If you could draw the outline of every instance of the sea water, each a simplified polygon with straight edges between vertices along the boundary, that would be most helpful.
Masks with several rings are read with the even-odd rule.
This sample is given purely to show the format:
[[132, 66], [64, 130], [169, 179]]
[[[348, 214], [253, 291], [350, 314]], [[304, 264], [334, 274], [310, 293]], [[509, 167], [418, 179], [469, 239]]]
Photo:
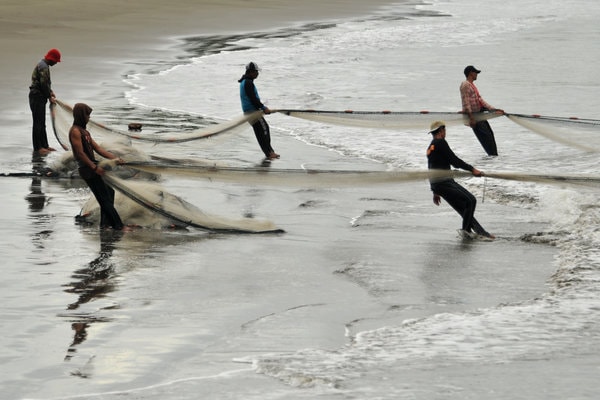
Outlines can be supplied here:
[[[296, 398], [361, 399], [536, 399], [595, 398], [598, 391], [600, 328], [600, 239], [597, 188], [489, 180], [477, 214], [495, 218], [502, 237], [496, 245], [529, 252], [523, 266], [506, 265], [499, 254], [484, 267], [460, 259], [443, 261], [452, 268], [439, 269], [439, 261], [453, 245], [427, 235], [429, 255], [405, 253], [403, 269], [391, 262], [389, 242], [344, 249], [359, 261], [337, 269], [334, 279], [349, 281], [357, 288], [344, 293], [344, 286], [306, 285], [306, 275], [317, 274], [322, 265], [297, 267], [285, 259], [276, 268], [245, 249], [245, 241], [230, 237], [210, 238], [202, 234], [143, 232], [114, 246], [128, 246], [126, 255], [114, 250], [110, 242], [99, 248], [96, 232], [90, 228], [64, 238], [54, 232], [68, 231], [73, 219], [63, 206], [63, 215], [31, 214], [19, 222], [33, 226], [32, 244], [4, 241], [7, 254], [21, 248], [26, 257], [14, 268], [27, 270], [31, 258], [41, 272], [44, 265], [64, 266], [62, 273], [73, 277], [58, 295], [51, 296], [56, 269], [37, 288], [47, 301], [34, 311], [43, 323], [21, 326], [19, 296], [6, 296], [5, 305], [12, 312], [2, 324], [8, 346], [5, 358], [12, 361], [20, 351], [30, 354], [31, 337], [40, 356], [64, 358], [63, 376], [55, 377], [56, 366], [35, 367], [24, 359], [13, 365], [27, 373], [10, 375], [3, 383], [15, 398], [199, 398], [292, 399]], [[219, 120], [239, 115], [238, 80], [249, 60], [262, 67], [257, 85], [264, 103], [271, 108], [382, 111], [459, 111], [462, 69], [471, 63], [483, 71], [476, 83], [486, 101], [507, 112], [597, 118], [599, 2], [582, 0], [485, 2], [461, 1], [397, 3], [360, 18], [321, 22], [246, 34], [181, 38], [181, 52], [188, 57], [176, 65], [137, 71], [126, 78], [125, 102], [140, 115], [186, 116], [193, 124], [205, 118]], [[501, 156], [487, 158], [468, 127], [449, 127], [447, 139], [459, 156], [485, 171], [597, 175], [597, 156], [550, 141], [503, 118], [491, 120]], [[303, 142], [401, 169], [424, 169], [428, 127], [406, 132], [329, 126], [275, 114], [268, 117], [276, 150], [279, 135], [290, 135]], [[44, 196], [38, 196], [40, 181], [32, 180], [29, 206], [5, 192], [2, 201], [14, 208], [42, 209], [49, 202], [68, 203], [88, 196], [80, 184], [67, 188], [70, 198], [63, 197], [64, 185], [46, 185]], [[402, 195], [403, 207], [397, 206], [399, 218], [417, 226], [439, 210], [420, 204], [425, 195]], [[265, 294], [284, 312], [268, 312], [239, 326], [235, 322], [256, 311], [252, 302], [265, 283], [274, 287]], [[540, 286], [519, 289], [516, 298], [486, 298], [486, 287], [503, 286], [506, 294], [519, 280], [530, 281], [537, 270]], [[57, 333], [68, 339], [60, 356], [44, 343], [54, 343], [57, 330], [46, 315], [69, 303], [61, 318], [68, 320]], [[317, 338], [327, 323], [321, 319], [337, 320], [346, 327], [347, 344]], [[391, 217], [373, 212], [360, 215], [355, 225], [377, 226], [393, 235]], [[73, 245], [98, 256], [73, 272], [68, 253], [58, 251]], [[434, 305], [422, 313], [398, 299], [424, 296]], [[222, 271], [209, 266], [225, 253], [235, 267]], [[480, 246], [454, 255], [484, 259], [485, 248]], [[97, 119], [120, 124], [124, 117], [99, 110]], [[283, 242], [281, 252], [303, 256], [293, 243]], [[467, 179], [464, 184], [481, 195], [481, 180]], [[414, 256], [427, 266], [423, 272], [409, 269]], [[285, 192], [270, 190], [256, 197], [268, 202], [268, 195], [286, 196]], [[329, 254], [325, 245], [323, 260], [350, 256], [341, 253]], [[293, 221], [290, 210], [277, 208], [272, 211]], [[543, 243], [524, 248], [520, 236]], [[35, 383], [30, 391], [19, 389], [28, 377]], [[164, 126], [181, 120], [173, 117], [159, 120]], [[504, 274], [524, 274], [511, 282]], [[170, 264], [169, 277], [160, 266]], [[313, 325], [298, 327], [297, 319]], [[519, 258], [505, 254], [512, 264]], [[378, 305], [391, 304], [385, 313]], [[198, 286], [199, 277], [210, 284]]]

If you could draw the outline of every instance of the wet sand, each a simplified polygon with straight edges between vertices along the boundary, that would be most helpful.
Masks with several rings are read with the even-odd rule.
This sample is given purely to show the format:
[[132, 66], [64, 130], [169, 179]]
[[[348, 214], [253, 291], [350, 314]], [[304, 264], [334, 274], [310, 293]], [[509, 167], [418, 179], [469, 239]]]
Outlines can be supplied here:
[[[531, 231], [533, 227], [519, 229], [504, 206], [486, 203], [478, 209], [478, 218], [501, 238], [494, 243], [463, 243], [455, 237], [460, 218], [448, 207], [433, 208], [427, 182], [340, 189], [261, 188], [221, 184], [202, 189], [182, 179], [169, 184], [175, 193], [218, 214], [249, 209], [255, 216], [272, 220], [287, 233], [279, 236], [233, 236], [224, 240], [193, 237], [183, 244], [174, 239], [181, 253], [152, 248], [156, 239], [148, 232], [133, 232], [116, 244], [114, 260], [127, 282], [112, 296], [125, 304], [116, 321], [91, 327], [87, 345], [100, 353], [96, 362], [98, 381], [71, 381], [66, 373], [56, 379], [56, 372], [86, 365], [85, 352], [66, 367], [56, 349], [67, 349], [76, 326], [57, 317], [74, 298], [61, 290], [70, 275], [99, 254], [95, 232], [77, 227], [73, 221], [82, 192], [57, 182], [43, 183], [39, 194], [33, 180], [9, 180], [2, 195], [2, 221], [7, 228], [3, 250], [12, 266], [0, 288], [9, 295], [4, 307], [12, 317], [6, 328], [20, 337], [3, 334], [6, 348], [20, 347], [9, 355], [16, 368], [0, 371], [9, 380], [8, 393], [53, 396], [152, 385], [157, 376], [146, 373], [179, 357], [184, 358], [197, 341], [197, 320], [187, 316], [189, 304], [201, 304], [212, 335], [225, 337], [260, 320], [271, 339], [245, 332], [231, 340], [214, 341], [196, 374], [233, 370], [231, 358], [269, 351], [293, 351], [305, 347], [338, 348], [357, 332], [441, 312], [474, 309], [533, 297], [544, 290], [544, 282], [550, 271], [553, 251], [509, 236], [511, 231]], [[286, 1], [216, 1], [126, 2], [108, 1], [79, 8], [82, 2], [62, 1], [38, 17], [43, 0], [0, 5], [0, 49], [9, 56], [0, 65], [3, 82], [2, 106], [7, 112], [0, 126], [5, 142], [5, 169], [26, 170], [30, 167], [30, 117], [27, 101], [28, 76], [35, 63], [52, 46], [63, 51], [63, 61], [51, 70], [56, 96], [70, 103], [77, 101], [106, 105], [122, 89], [121, 76], [135, 65], [150, 65], [178, 54], [173, 38], [189, 34], [266, 29], [291, 23], [361, 13], [386, 2], [335, 1], [324, 4], [316, 0], [290, 4]], [[382, 169], [383, 165], [351, 158], [286, 137], [273, 135], [274, 148], [283, 156], [273, 164], [282, 168], [295, 168], [309, 160], [312, 167], [335, 169]], [[222, 158], [235, 154], [237, 161], [253, 164], [261, 159], [254, 139], [250, 134]], [[366, 283], [360, 276], [381, 269], [396, 270], [396, 282]], [[119, 346], [138, 356], [120, 360], [125, 373], [117, 377], [107, 355], [118, 354]], [[176, 274], [165, 274], [163, 257], [180, 268]], [[249, 375], [252, 385], [259, 379], [270, 390], [277, 382]], [[164, 346], [166, 360], [160, 354], [147, 357], [146, 350]], [[181, 344], [159, 342], [161, 335], [180, 338]], [[150, 292], [156, 295], [149, 310], [145, 297]], [[31, 382], [31, 391], [20, 391], [24, 380]], [[549, 268], [526, 268], [532, 261]], [[308, 309], [311, 313], [289, 312]], [[197, 266], [194, 259], [206, 260]]]

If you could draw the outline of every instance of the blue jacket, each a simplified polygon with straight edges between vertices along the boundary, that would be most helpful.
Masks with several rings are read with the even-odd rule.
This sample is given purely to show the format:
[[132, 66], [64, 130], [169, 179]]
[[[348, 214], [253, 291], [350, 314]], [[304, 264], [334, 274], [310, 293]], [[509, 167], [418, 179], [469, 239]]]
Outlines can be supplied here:
[[254, 84], [253, 79], [244, 76], [240, 83], [240, 97], [242, 109], [244, 113], [251, 112], [259, 110], [263, 110], [266, 108], [261, 101], [259, 96], [258, 91]]

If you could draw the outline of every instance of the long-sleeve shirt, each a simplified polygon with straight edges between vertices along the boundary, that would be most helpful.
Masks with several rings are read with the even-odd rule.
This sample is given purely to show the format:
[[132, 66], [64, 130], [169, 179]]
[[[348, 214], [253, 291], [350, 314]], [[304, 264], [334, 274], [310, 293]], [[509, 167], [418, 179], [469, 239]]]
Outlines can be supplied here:
[[243, 112], [251, 112], [259, 110], [263, 110], [266, 108], [260, 99], [257, 88], [254, 84], [254, 80], [245, 76], [240, 82], [240, 96], [242, 108]]
[[32, 73], [30, 89], [30, 95], [38, 95], [48, 99], [51, 97], [51, 91], [52, 93], [51, 85], [50, 70], [49, 66], [43, 58], [35, 67]]
[[[473, 166], [465, 162], [457, 156], [455, 154], [451, 149], [447, 141], [444, 139], [438, 138], [440, 139], [433, 139], [427, 150], [428, 165], [428, 169], [450, 170], [452, 166], [469, 171], [473, 171]], [[436, 179], [431, 179], [430, 181], [432, 185], [438, 182], [448, 180], [448, 178], [438, 178]]]
[[481, 96], [476, 86], [471, 82], [465, 80], [460, 86], [460, 90], [462, 105], [463, 112], [467, 113], [467, 114], [481, 111], [483, 109], [487, 109], [491, 110], [495, 108], [487, 103]]

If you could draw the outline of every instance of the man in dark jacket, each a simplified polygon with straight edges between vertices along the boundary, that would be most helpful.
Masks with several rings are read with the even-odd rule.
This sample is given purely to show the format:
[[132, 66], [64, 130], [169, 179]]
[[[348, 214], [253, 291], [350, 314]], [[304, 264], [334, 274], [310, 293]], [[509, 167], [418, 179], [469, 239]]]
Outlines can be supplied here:
[[[475, 197], [466, 189], [457, 183], [454, 179], [446, 177], [439, 178], [431, 177], [430, 182], [434, 204], [438, 205], [442, 202], [440, 198], [444, 198], [463, 218], [460, 234], [465, 237], [473, 238], [477, 235], [494, 240], [495, 236], [487, 232], [478, 222], [474, 216], [477, 201]], [[485, 174], [456, 156], [445, 139], [446, 135], [445, 123], [442, 121], [436, 121], [431, 124], [430, 132], [434, 137], [427, 150], [428, 168], [432, 170], [450, 170], [452, 166], [471, 172], [474, 176], [481, 177]]]
[[36, 65], [32, 73], [29, 95], [29, 101], [33, 122], [32, 134], [33, 150], [41, 154], [45, 154], [56, 149], [49, 146], [47, 137], [46, 124], [46, 105], [48, 100], [54, 104], [55, 96], [51, 88], [50, 67], [61, 61], [61, 53], [56, 49], [50, 49], [43, 59]]

